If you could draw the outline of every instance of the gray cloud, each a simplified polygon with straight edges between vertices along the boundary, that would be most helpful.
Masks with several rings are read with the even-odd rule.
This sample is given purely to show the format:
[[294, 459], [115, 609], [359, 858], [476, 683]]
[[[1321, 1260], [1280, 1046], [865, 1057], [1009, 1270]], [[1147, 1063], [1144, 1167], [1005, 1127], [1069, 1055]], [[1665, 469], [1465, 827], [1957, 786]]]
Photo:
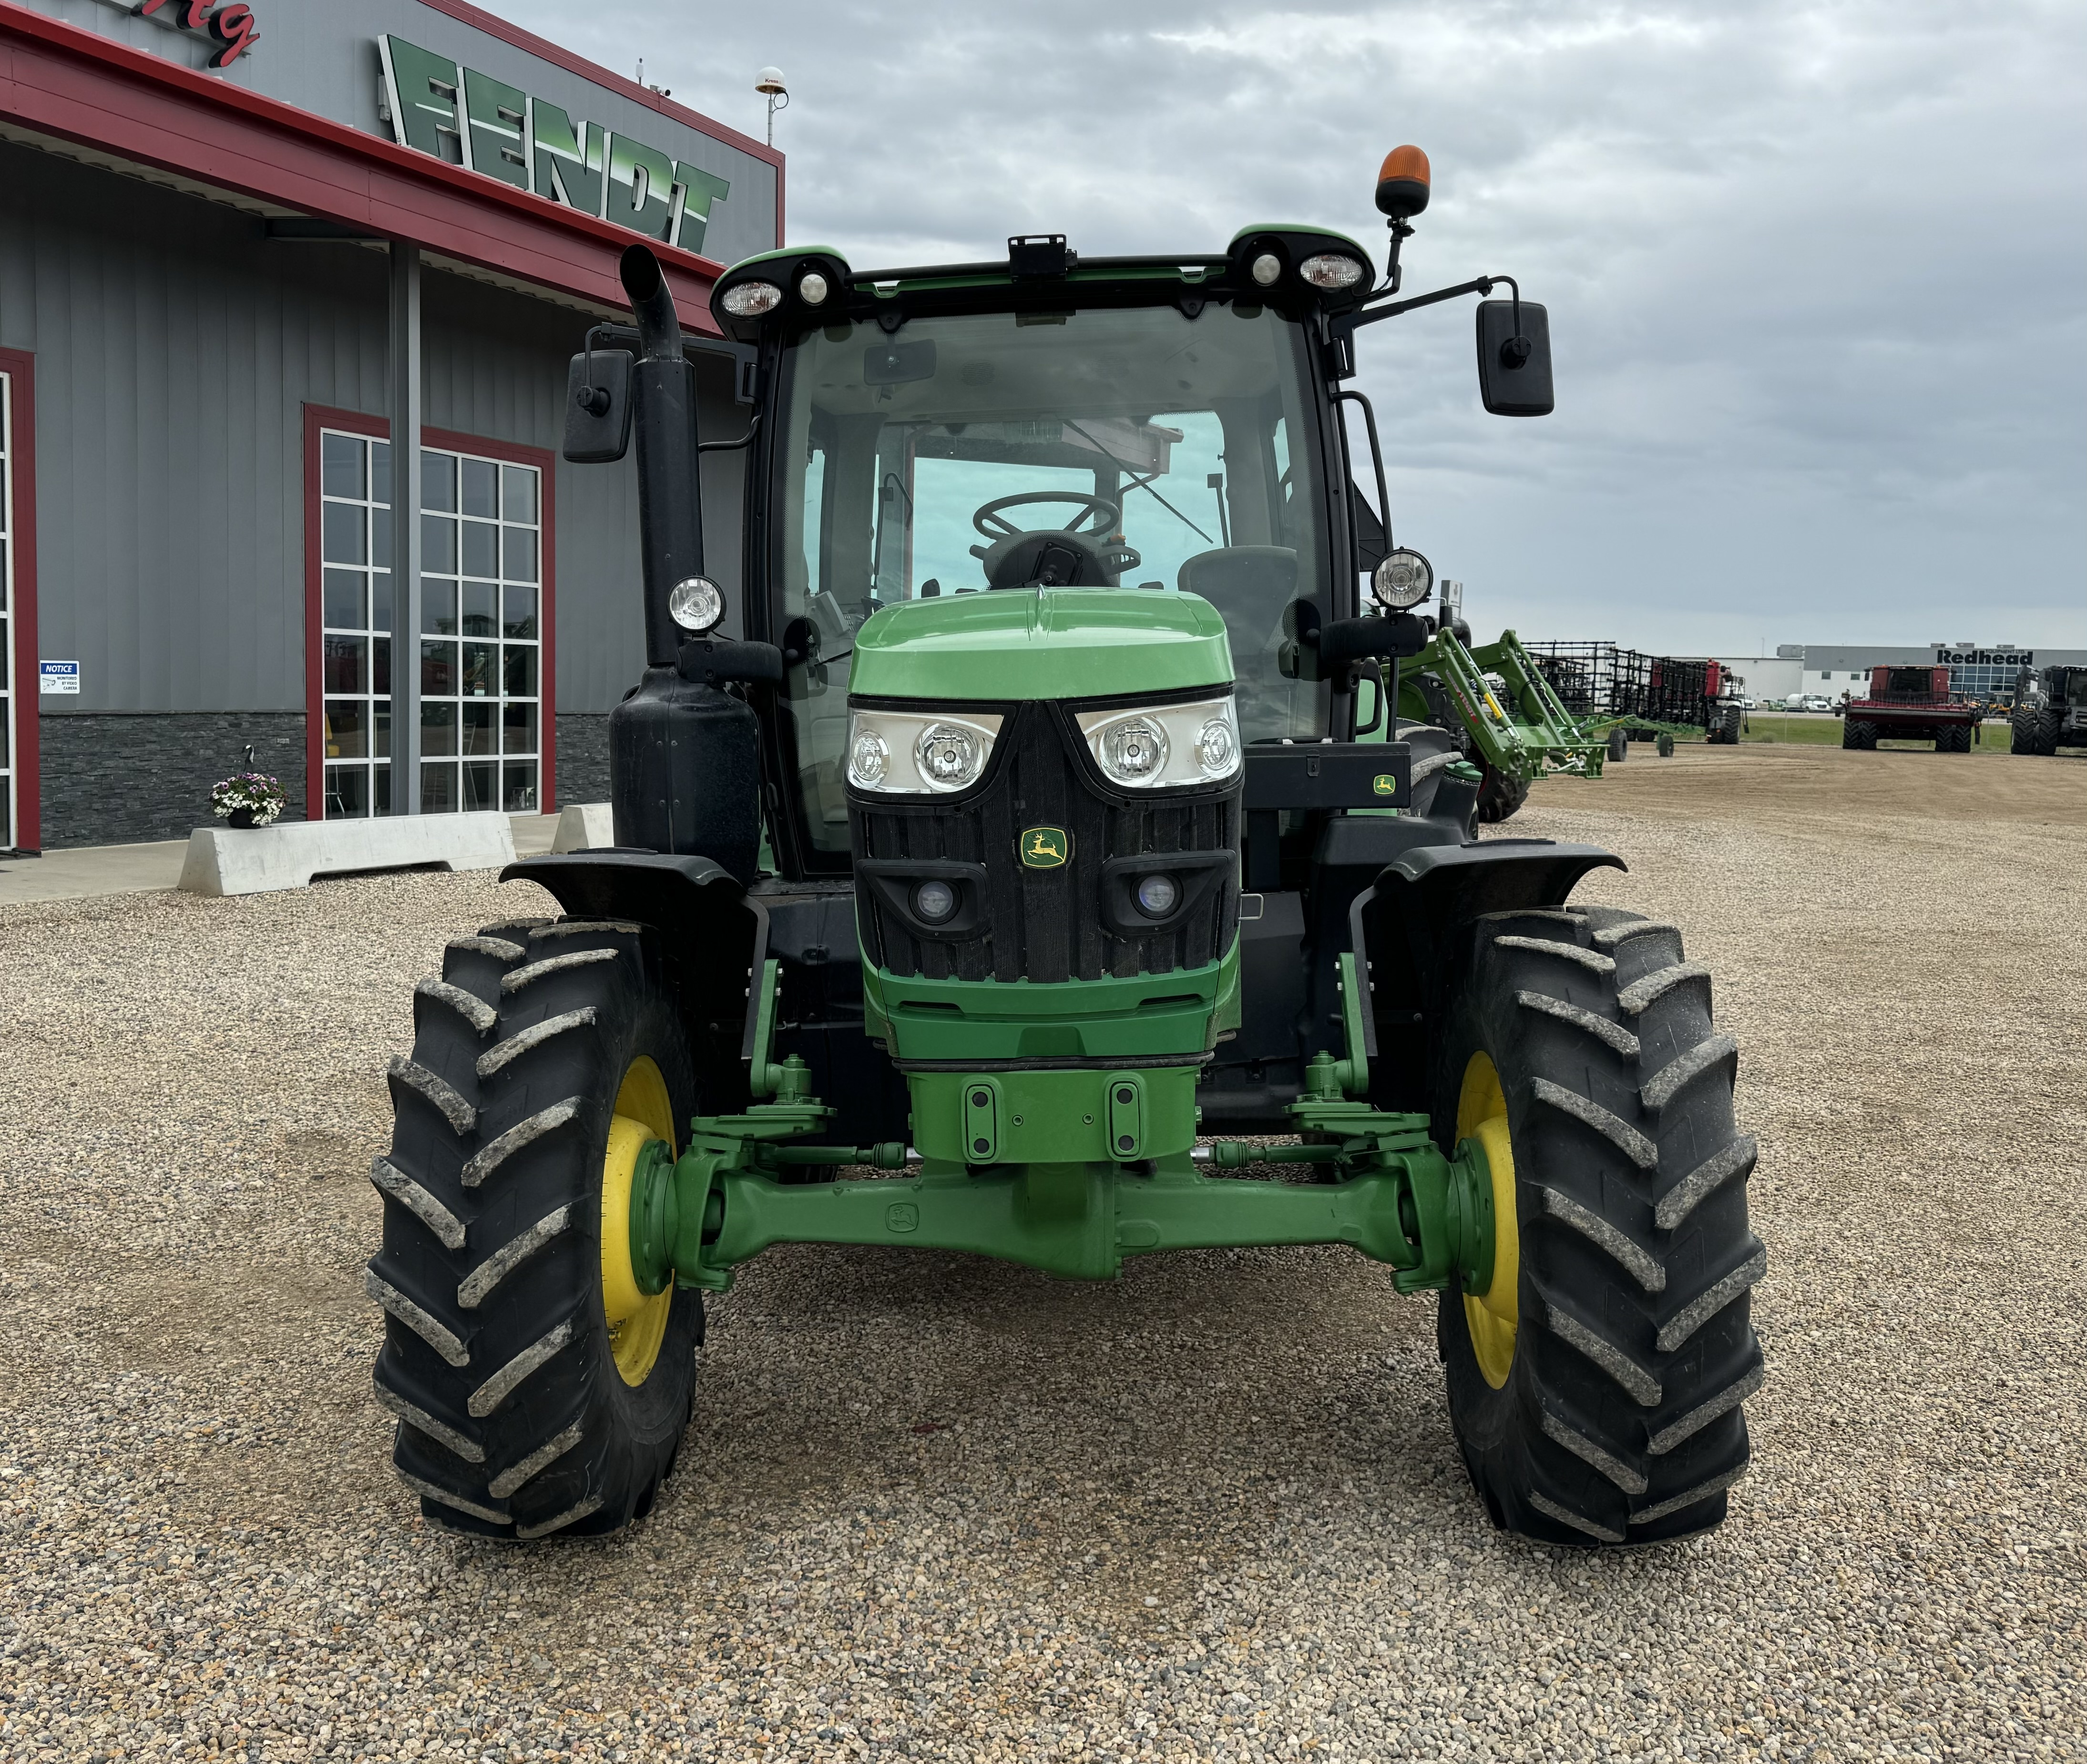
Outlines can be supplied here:
[[1213, 250], [1244, 224], [1288, 217], [1336, 225], [1381, 248], [1370, 191], [1382, 152], [1406, 139], [1430, 151], [1436, 196], [1406, 252], [1409, 290], [1506, 271], [1551, 308], [1560, 404], [1551, 419], [1509, 423], [1478, 409], [1467, 305], [1416, 314], [1366, 334], [1362, 382], [1383, 416], [1398, 532], [1465, 582], [1475, 623], [1673, 647], [1969, 637], [2087, 647], [2086, 461], [2087, 8], [2017, 0], [1614, 6], [1593, 3], [1256, 7], [1067, 0], [1048, 8], [775, 3], [740, 11], [632, 0], [581, 20], [545, 0], [507, 0], [507, 15], [620, 70], [644, 54], [648, 75], [708, 114], [758, 135], [753, 69], [781, 64], [794, 94], [777, 134], [789, 157], [790, 239], [834, 243], [861, 267], [999, 255], [1010, 232], [1061, 229], [1084, 251]]

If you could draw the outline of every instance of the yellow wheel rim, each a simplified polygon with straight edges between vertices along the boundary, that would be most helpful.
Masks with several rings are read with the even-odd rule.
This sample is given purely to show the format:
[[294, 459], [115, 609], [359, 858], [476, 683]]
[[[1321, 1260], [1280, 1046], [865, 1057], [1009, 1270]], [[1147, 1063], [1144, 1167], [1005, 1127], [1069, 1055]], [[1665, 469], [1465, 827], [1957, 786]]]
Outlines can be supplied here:
[[1497, 1070], [1489, 1057], [1481, 1050], [1471, 1055], [1462, 1078], [1457, 1108], [1457, 1138], [1477, 1138], [1486, 1152], [1490, 1169], [1495, 1212], [1495, 1258], [1492, 1283], [1485, 1293], [1462, 1296], [1469, 1332], [1479, 1369], [1491, 1388], [1504, 1386], [1513, 1365], [1518, 1321], [1517, 1299], [1519, 1262], [1514, 1168], [1504, 1096]]
[[630, 1065], [619, 1087], [604, 1160], [600, 1234], [602, 1297], [614, 1362], [625, 1384], [642, 1385], [659, 1358], [673, 1301], [673, 1285], [651, 1296], [640, 1292], [632, 1270], [629, 1244], [631, 1191], [638, 1153], [647, 1142], [659, 1139], [676, 1148], [673, 1108], [664, 1077], [650, 1057], [640, 1056]]

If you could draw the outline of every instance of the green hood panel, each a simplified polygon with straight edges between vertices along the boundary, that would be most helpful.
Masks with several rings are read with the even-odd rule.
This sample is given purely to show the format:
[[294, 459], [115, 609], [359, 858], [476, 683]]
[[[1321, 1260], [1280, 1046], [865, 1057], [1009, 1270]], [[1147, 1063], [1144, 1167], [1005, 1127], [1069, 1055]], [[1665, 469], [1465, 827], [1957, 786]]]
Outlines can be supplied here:
[[1218, 612], [1199, 596], [1163, 590], [1078, 587], [993, 590], [898, 603], [876, 613], [856, 634], [849, 690], [853, 695], [951, 702], [1090, 698], [1230, 684], [1234, 676], [1226, 626]]

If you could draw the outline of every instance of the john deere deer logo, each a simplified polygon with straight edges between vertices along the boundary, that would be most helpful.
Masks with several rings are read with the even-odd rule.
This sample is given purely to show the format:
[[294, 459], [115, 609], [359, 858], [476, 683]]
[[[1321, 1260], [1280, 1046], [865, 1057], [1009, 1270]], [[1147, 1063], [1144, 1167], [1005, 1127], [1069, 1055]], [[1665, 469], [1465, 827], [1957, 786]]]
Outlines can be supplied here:
[[1041, 826], [1024, 831], [1018, 847], [1022, 864], [1026, 867], [1037, 869], [1061, 868], [1066, 861], [1070, 843], [1065, 829]]

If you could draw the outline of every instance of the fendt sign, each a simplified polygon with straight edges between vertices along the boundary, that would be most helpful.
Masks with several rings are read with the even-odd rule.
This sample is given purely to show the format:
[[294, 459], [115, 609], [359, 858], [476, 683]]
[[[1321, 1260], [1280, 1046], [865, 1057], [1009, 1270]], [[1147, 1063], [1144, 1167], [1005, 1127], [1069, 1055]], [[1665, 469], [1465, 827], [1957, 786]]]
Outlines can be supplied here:
[[694, 253], [702, 250], [712, 205], [729, 195], [728, 181], [591, 122], [575, 120], [558, 106], [392, 36], [378, 40], [384, 80], [381, 111], [399, 143], [497, 178], [541, 197]]

